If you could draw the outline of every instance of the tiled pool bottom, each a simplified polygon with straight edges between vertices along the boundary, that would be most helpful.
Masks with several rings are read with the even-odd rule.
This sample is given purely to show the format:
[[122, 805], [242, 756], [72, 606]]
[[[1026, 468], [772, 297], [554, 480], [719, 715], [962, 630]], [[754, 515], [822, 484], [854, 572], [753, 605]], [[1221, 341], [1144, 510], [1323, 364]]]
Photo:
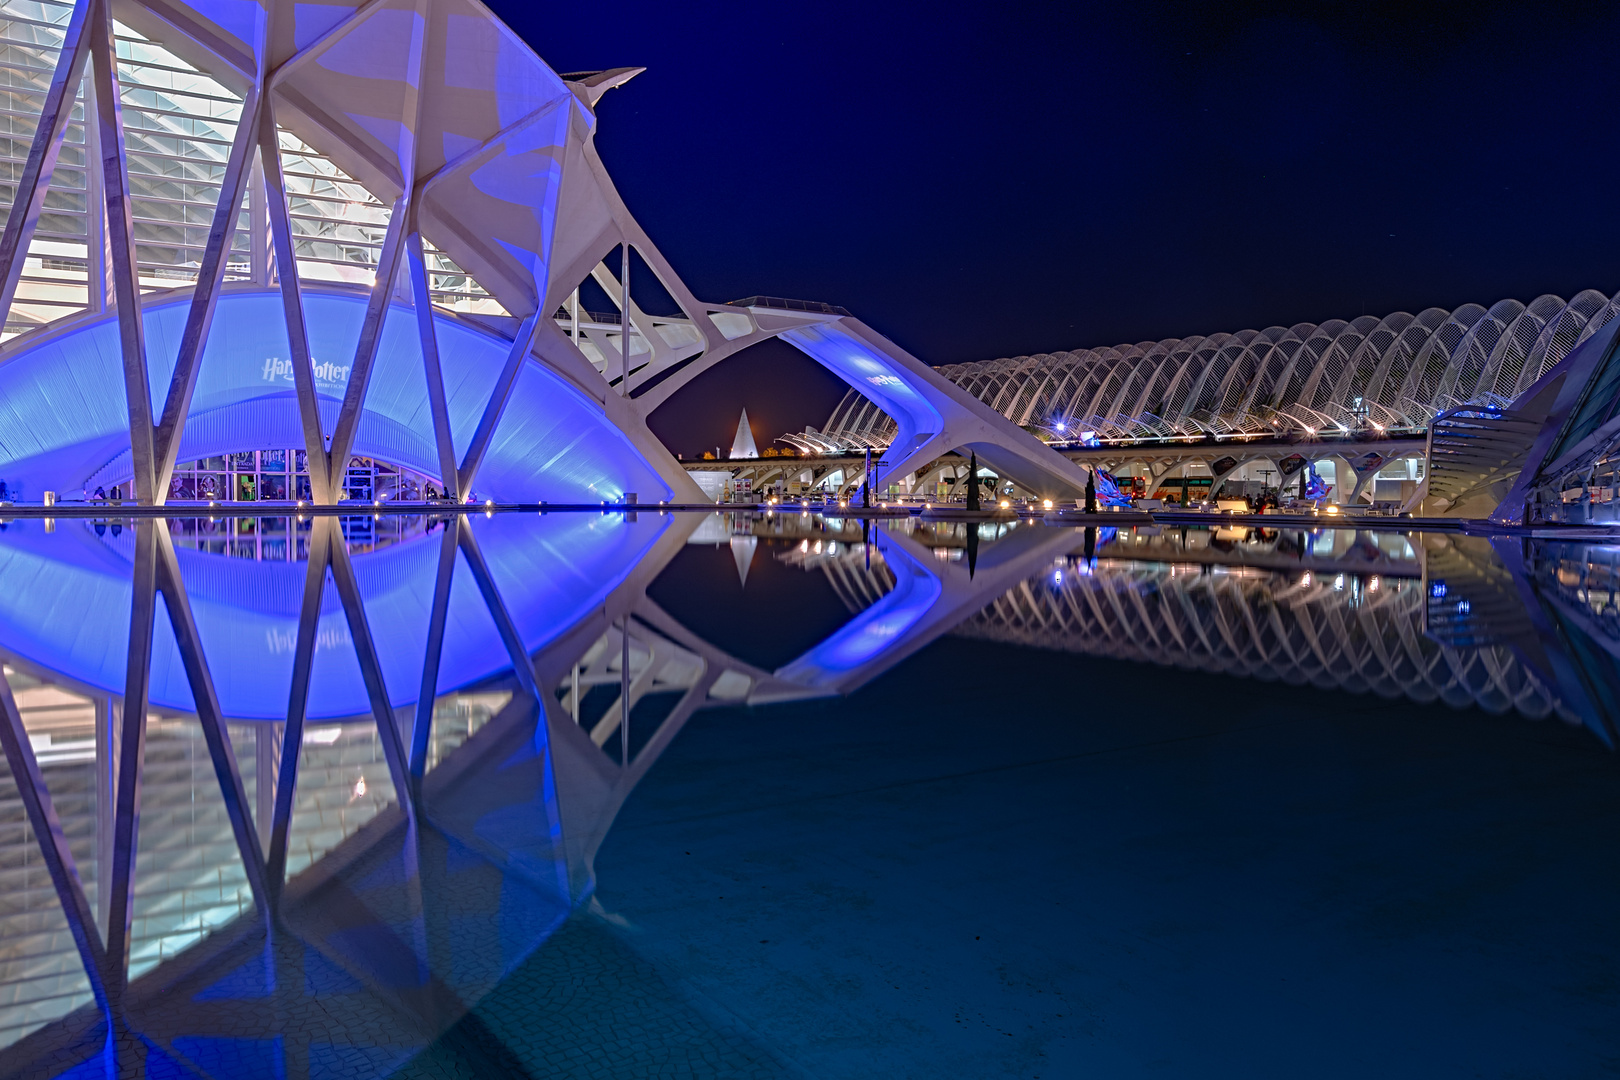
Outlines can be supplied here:
[[1620, 846], [1620, 761], [1585, 732], [1565, 725], [945, 638], [849, 699], [702, 713], [633, 792], [597, 860], [599, 914], [582, 913], [407, 1075], [944, 1077], [1576, 1077], [1612, 1075], [1620, 1055]]

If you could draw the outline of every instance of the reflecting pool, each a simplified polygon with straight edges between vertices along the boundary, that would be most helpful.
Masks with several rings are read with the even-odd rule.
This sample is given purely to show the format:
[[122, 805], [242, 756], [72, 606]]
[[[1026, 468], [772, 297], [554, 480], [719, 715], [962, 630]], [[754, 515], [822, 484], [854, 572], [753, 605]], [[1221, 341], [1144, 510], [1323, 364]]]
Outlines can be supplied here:
[[641, 512], [15, 518], [0, 523], [0, 1077], [1080, 1076], [1609, 1076], [1620, 1057], [1620, 931], [1614, 919], [1620, 818], [1620, 547], [1547, 535], [1327, 528], [1075, 527], [1032, 520], [934, 522], [915, 517], [663, 513]]

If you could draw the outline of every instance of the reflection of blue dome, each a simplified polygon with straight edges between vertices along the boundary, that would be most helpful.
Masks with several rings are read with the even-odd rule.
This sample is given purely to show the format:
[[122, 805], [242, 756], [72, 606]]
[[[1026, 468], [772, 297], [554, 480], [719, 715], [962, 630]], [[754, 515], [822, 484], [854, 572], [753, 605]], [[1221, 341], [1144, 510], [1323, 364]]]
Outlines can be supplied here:
[[[0, 649], [56, 676], [116, 694], [123, 692], [131, 598], [133, 529], [114, 539], [97, 537], [88, 521], [60, 520], [51, 536], [36, 520], [12, 522], [0, 536], [0, 578], [9, 584], [0, 594]], [[635, 565], [672, 519], [646, 514], [632, 524], [619, 515], [565, 514], [541, 517], [509, 515], [470, 519], [484, 556], [517, 630], [532, 654], [599, 604]], [[232, 718], [281, 720], [286, 714], [306, 563], [256, 562], [180, 549], [177, 556], [223, 711]], [[438, 532], [354, 558], [354, 566], [390, 697], [395, 707], [413, 704], [419, 685], [439, 550]], [[447, 620], [438, 692], [463, 686], [509, 667], [508, 657], [464, 559], [458, 561]], [[341, 602], [329, 581], [322, 608], [309, 702], [311, 718], [354, 716], [370, 710]], [[150, 699], [156, 707], [190, 711], [194, 704], [164, 608], [157, 606]]]
[[[126, 480], [132, 474], [116, 315], [70, 320], [20, 347], [0, 367], [0, 479], [30, 500], [51, 489], [71, 499], [87, 487]], [[552, 370], [530, 361], [523, 368], [475, 483], [480, 494], [510, 502], [596, 503], [629, 491], [647, 502], [671, 498], [670, 489], [597, 404]], [[303, 445], [280, 294], [271, 290], [232, 290], [220, 297], [179, 454], [180, 461], [240, 450]], [[410, 308], [395, 306], [387, 317], [353, 451], [437, 476], [439, 470], [415, 317]], [[451, 426], [458, 458], [465, 452], [509, 350], [510, 342], [455, 317], [435, 317]], [[308, 289], [303, 302], [325, 430], [335, 426], [365, 308], [363, 295]], [[145, 305], [149, 378], [155, 415], [163, 406], [189, 304], [188, 295]]]

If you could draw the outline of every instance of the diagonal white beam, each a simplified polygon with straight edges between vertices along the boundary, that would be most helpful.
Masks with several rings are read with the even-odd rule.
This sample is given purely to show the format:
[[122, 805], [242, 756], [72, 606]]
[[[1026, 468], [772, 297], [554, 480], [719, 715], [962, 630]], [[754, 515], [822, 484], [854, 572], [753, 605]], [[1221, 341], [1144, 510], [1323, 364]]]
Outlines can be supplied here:
[[68, 842], [34, 754], [8, 679], [0, 670], [0, 742], [37, 843], [61, 905], [83, 967], [99, 1005], [106, 1011], [108, 1000], [104, 978], [105, 958], [92, 910], [83, 889]]
[[411, 789], [409, 767], [383, 677], [381, 663], [369, 625], [362, 597], [340, 528], [340, 519], [332, 518], [330, 526], [330, 560], [333, 580], [342, 602], [363, 680], [399, 803], [415, 820], [409, 795]]
[[239, 211], [256, 152], [261, 94], [251, 89], [244, 104], [228, 160], [199, 272], [177, 354], [176, 363], [155, 435], [155, 502], [165, 502], [196, 383], [238, 223]]
[[266, 863], [266, 880], [273, 897], [278, 897], [285, 881], [288, 844], [304, 722], [307, 714], [309, 684], [330, 555], [330, 535], [337, 519], [317, 516], [311, 526], [305, 582], [300, 611], [289, 696]]
[[389, 5], [393, 0], [367, 0], [341, 21], [324, 32], [277, 66], [269, 81], [270, 88], [277, 87], [304, 65], [326, 52], [358, 27], [374, 12]]
[[422, 353], [429, 400], [430, 412], [444, 496], [459, 502], [457, 465], [444, 388], [440, 354], [438, 348], [429, 276], [425, 263], [421, 235], [413, 224], [407, 243], [414, 307]]
[[255, 905], [262, 917], [268, 912], [268, 891], [266, 887], [263, 855], [242, 778], [225, 726], [225, 722], [179, 567], [166, 519], [153, 521], [157, 542], [157, 586], [162, 595], [194, 699], [196, 711], [216, 773], [228, 817]]
[[302, 306], [295, 245], [292, 237], [274, 108], [268, 97], [261, 103], [258, 142], [266, 189], [269, 216], [295, 385], [314, 501], [323, 505], [335, 505], [336, 495], [329, 483], [331, 472], [315, 388], [306, 323]]
[[455, 566], [462, 516], [456, 513], [443, 523], [434, 594], [430, 615], [422, 676], [413, 725], [408, 767], [411, 778], [413, 798], [420, 798], [420, 786], [425, 770], [448, 607]]
[[532, 350], [537, 331], [544, 317], [542, 311], [538, 310], [523, 321], [509, 351], [506, 362], [496, 381], [458, 472], [458, 498], [464, 500], [467, 496], [507, 404], [523, 363]]
[[116, 764], [111, 877], [105, 976], [110, 998], [120, 1001], [127, 979], [132, 917], [135, 855], [137, 851], [147, 707], [156, 597], [156, 529], [151, 519], [136, 521], [136, 539], [132, 581], [132, 600], [120, 737]]
[[470, 521], [458, 514], [461, 519], [459, 544], [512, 663], [514, 674], [523, 690], [539, 704], [543, 704], [540, 691], [534, 676], [533, 664], [495, 583], [492, 575], [473, 534]]
[[98, 164], [104, 192], [107, 232], [120, 337], [120, 351], [129, 421], [134, 485], [137, 500], [144, 505], [152, 505], [156, 494], [152, 406], [146, 354], [127, 167], [125, 156], [121, 104], [110, 5], [106, 0], [96, 0], [97, 11], [88, 24], [101, 159]]
[[341, 408], [331, 439], [329, 454], [329, 488], [335, 493], [341, 492], [347, 463], [354, 443], [378, 347], [388, 312], [403, 250], [409, 212], [410, 195], [403, 195], [394, 202], [373, 286], [371, 290]]
[[[9, 313], [26, 257], [61, 150], [92, 37], [86, 30], [98, 6], [98, 0], [78, 0], [71, 16], [34, 135], [0, 243], [0, 326]], [[93, 292], [97, 284], [92, 280], [88, 286]]]
[[[202, 47], [212, 57], [224, 61], [239, 80], [243, 77], [255, 82], [257, 62], [252, 50], [255, 43], [236, 39], [227, 32], [218, 32], [195, 12], [169, 0], [140, 0], [140, 6], [144, 12], [166, 24], [181, 39]], [[242, 45], [248, 46], [249, 51], [243, 52]]]
[[514, 136], [522, 132], [569, 100], [571, 96], [565, 94], [549, 101], [507, 125], [480, 144], [455, 156], [438, 169], [419, 179], [419, 186], [425, 198], [439, 186], [457, 174], [465, 173], [492, 160], [501, 147]]

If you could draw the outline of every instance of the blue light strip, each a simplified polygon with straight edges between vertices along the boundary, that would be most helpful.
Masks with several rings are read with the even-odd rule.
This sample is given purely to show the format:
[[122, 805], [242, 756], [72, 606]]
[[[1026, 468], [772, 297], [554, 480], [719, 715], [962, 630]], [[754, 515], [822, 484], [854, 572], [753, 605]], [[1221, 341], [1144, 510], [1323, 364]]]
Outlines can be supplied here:
[[929, 569], [896, 546], [879, 543], [886, 562], [895, 578], [895, 588], [823, 642], [775, 672], [782, 679], [821, 689], [836, 689], [848, 674], [906, 642], [908, 633], [940, 599], [943, 591], [941, 582]]
[[[0, 477], [18, 500], [36, 501], [47, 489], [66, 499], [78, 498], [87, 484], [112, 483], [130, 475], [128, 425], [119, 361], [117, 319], [103, 316], [26, 345], [0, 364]], [[477, 483], [479, 496], [514, 502], [596, 503], [635, 491], [644, 502], [669, 498], [673, 494], [644, 457], [605, 415], [600, 405], [550, 369], [531, 362], [522, 371]], [[302, 445], [286, 333], [277, 293], [235, 290], [221, 297], [180, 450], [181, 461], [241, 450]], [[437, 475], [438, 465], [414, 315], [408, 307], [396, 306], [388, 314], [353, 452]], [[465, 450], [507, 353], [507, 341], [452, 317], [436, 319], [452, 431], [458, 455]], [[311, 290], [304, 302], [323, 418], [329, 427], [335, 422], [366, 303], [361, 296]], [[155, 411], [169, 382], [189, 302], [183, 297], [149, 305], [144, 312]]]

